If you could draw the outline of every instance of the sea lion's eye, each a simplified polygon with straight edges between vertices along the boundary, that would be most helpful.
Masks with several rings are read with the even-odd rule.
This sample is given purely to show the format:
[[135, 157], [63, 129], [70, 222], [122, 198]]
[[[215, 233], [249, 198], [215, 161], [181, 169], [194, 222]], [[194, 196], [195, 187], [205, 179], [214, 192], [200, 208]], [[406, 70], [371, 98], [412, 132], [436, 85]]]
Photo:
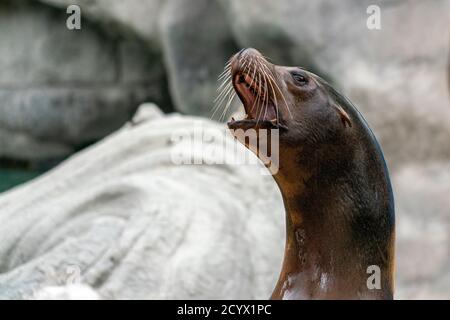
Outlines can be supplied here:
[[293, 73], [292, 76], [296, 84], [300, 86], [304, 86], [307, 82], [307, 78], [301, 74], [297, 73]]

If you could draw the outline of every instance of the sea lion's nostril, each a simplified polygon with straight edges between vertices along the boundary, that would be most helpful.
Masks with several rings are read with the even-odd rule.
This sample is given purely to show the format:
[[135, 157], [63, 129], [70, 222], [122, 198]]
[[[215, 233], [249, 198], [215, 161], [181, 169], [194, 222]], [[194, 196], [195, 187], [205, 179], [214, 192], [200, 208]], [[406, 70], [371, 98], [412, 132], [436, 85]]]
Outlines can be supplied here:
[[240, 83], [244, 83], [245, 81], [245, 77], [242, 75], [240, 75], [239, 80]]

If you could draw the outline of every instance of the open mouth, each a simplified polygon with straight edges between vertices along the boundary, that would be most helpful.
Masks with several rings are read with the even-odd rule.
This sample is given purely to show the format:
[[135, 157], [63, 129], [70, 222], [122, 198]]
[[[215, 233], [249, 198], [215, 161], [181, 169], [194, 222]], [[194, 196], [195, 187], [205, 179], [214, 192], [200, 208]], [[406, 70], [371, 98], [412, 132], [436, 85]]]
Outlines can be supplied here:
[[[276, 66], [271, 63], [255, 49], [247, 48], [240, 51], [230, 58], [225, 66], [224, 71], [218, 78], [222, 83], [218, 89], [219, 93], [215, 101], [215, 108], [213, 116], [224, 103], [225, 107], [222, 111], [221, 118], [225, 115], [235, 96], [237, 95], [243, 104], [245, 115], [242, 119], [237, 120], [233, 118], [228, 124], [229, 129], [257, 129], [262, 128], [273, 129], [288, 129], [284, 121], [284, 113], [281, 109], [289, 110], [283, 92], [278, 84], [278, 75]], [[281, 107], [277, 104], [282, 101]]]
[[266, 83], [258, 81], [258, 76], [254, 75], [255, 79], [250, 75], [246, 73], [236, 73], [232, 79], [234, 89], [242, 102], [246, 113], [244, 119], [236, 120], [233, 118], [228, 124], [229, 129], [269, 128], [284, 128], [280, 123], [276, 105], [273, 95], [270, 90], [270, 86]]

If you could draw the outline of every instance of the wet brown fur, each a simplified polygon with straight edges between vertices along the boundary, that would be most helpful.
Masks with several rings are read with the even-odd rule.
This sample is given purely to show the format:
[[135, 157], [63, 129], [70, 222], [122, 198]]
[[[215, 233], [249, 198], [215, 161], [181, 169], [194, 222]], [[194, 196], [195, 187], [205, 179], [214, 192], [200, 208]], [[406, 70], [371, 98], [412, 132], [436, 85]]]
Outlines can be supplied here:
[[[366, 122], [350, 101], [340, 94], [321, 78], [305, 70], [273, 65], [266, 61], [268, 67], [281, 89], [273, 98], [278, 101], [279, 120], [286, 128], [280, 132], [280, 154], [279, 171], [273, 176], [281, 191], [286, 211], [286, 237], [285, 254], [279, 278], [272, 295], [271, 299], [393, 299], [395, 225], [393, 196], [388, 172], [381, 149]], [[378, 265], [381, 270], [381, 289], [370, 289], [366, 286], [369, 275], [366, 268], [371, 265]], [[232, 62], [232, 72], [239, 73], [243, 55], [260, 55], [255, 49], [239, 53]], [[307, 86], [299, 87], [291, 80], [292, 72], [301, 72], [309, 81]], [[230, 129], [243, 125], [238, 121], [229, 123]], [[281, 106], [283, 98], [288, 105]]]

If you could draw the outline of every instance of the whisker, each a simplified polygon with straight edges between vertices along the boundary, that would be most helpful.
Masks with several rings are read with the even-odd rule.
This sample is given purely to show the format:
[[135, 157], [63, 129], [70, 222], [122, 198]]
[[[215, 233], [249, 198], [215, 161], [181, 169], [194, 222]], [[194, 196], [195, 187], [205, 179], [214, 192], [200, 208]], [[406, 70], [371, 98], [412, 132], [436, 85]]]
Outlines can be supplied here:
[[265, 92], [267, 99], [266, 97], [266, 102], [264, 114], [263, 119], [265, 119], [267, 114], [268, 106], [270, 97], [269, 96], [267, 81], [268, 82], [266, 75], [266, 74], [267, 73], [263, 72], [265, 84], [264, 83], [265, 88]]
[[231, 75], [231, 68], [227, 68], [229, 69], [225, 69], [220, 75], [219, 74], [218, 81], [220, 81], [225, 77], [229, 75]]
[[[259, 102], [260, 96], [260, 90], [257, 91], [257, 96], [252, 106], [250, 111], [248, 112], [250, 113], [252, 112], [254, 108], [257, 104]], [[255, 82], [259, 87], [259, 82], [260, 74], [258, 73], [255, 78]]]
[[233, 87], [231, 83], [228, 83], [228, 84], [221, 93], [220, 95], [220, 99], [216, 98], [217, 102], [216, 100], [215, 105], [213, 109], [213, 113], [211, 117], [211, 119], [214, 117], [215, 113], [219, 110], [223, 103], [230, 94], [232, 94], [234, 88]]
[[242, 65], [241, 69], [244, 70], [245, 70], [246, 67], [249, 61], [248, 59], [245, 59], [243, 64]]
[[266, 70], [262, 69], [261, 71], [267, 76], [267, 79], [271, 89], [273, 97], [273, 101], [276, 113], [276, 116], [277, 124], [279, 123], [279, 119], [278, 104], [275, 91], [273, 85], [273, 81], [274, 81], [273, 77], [269, 74], [268, 74]]
[[226, 105], [222, 113], [220, 120], [224, 119], [234, 98], [236, 94], [234, 91], [233, 92], [230, 96]]
[[256, 72], [257, 68], [256, 69], [256, 64], [253, 57], [252, 56], [253, 67], [253, 71], [254, 69], [252, 79], [250, 85], [251, 86], [252, 86], [253, 82], [254, 84]]
[[231, 82], [228, 82], [222, 89], [222, 90], [218, 95], [213, 102], [215, 103], [219, 100], [220, 100], [223, 94], [227, 92], [230, 88], [231, 84]]
[[256, 121], [258, 125], [260, 117], [261, 115], [263, 107], [264, 109], [265, 96], [265, 92], [263, 92], [263, 79], [261, 71], [261, 64], [259, 60], [258, 61], [258, 67], [260, 78], [259, 88], [262, 93], [262, 99], [260, 107], [258, 111], [257, 110], [257, 114]]
[[251, 65], [252, 61], [251, 59], [247, 59], [248, 62], [246, 67], [244, 68], [242, 73], [245, 74], [246, 74], [247, 68], [248, 70]]
[[[264, 99], [265, 103], [263, 102], [264, 111], [263, 120], [265, 119], [267, 112], [269, 101], [269, 95], [267, 83], [267, 79], [265, 74], [263, 72], [264, 80]], [[262, 115], [262, 110], [261, 113]]]
[[269, 82], [273, 96], [273, 100], [276, 113], [276, 117], [277, 125], [279, 124], [279, 113], [278, 100], [276, 96], [276, 94], [272, 83], [272, 79], [271, 81], [269, 77]]
[[222, 87], [227, 84], [228, 84], [231, 79], [231, 73], [227, 78], [223, 80], [222, 84], [220, 85], [216, 91], [218, 92], [221, 91]]
[[[272, 76], [273, 83], [275, 86], [277, 90], [280, 94], [284, 102], [285, 107], [287, 110], [291, 118], [293, 118], [292, 114], [289, 108], [289, 106], [287, 102], [283, 93], [273, 77]], [[266, 65], [262, 65], [266, 68], [266, 70], [270, 72], [270, 71]]]
[[267, 103], [266, 99], [267, 99], [266, 80], [266, 79], [265, 75], [261, 72], [262, 71], [261, 66], [262, 64], [260, 60], [259, 62], [259, 67], [260, 65], [259, 71], [260, 69], [261, 75], [261, 89], [264, 90], [263, 93], [263, 99], [261, 105], [260, 111], [258, 117], [257, 123], [258, 123], [260, 118], [263, 113], [263, 109], [265, 109]]
[[[273, 104], [274, 109], [275, 107], [277, 125], [279, 122], [279, 111], [280, 113], [279, 98], [280, 98], [289, 114], [292, 119], [292, 114], [283, 92], [275, 79], [274, 75], [270, 69], [266, 61], [271, 61], [270, 58], [263, 56], [252, 56], [241, 59], [241, 75], [251, 75], [251, 82], [246, 86], [257, 88], [253, 103], [248, 113], [252, 113], [257, 107], [258, 109], [255, 116], [257, 125], [261, 120], [266, 118], [269, 110], [269, 104]], [[227, 114], [237, 94], [234, 89], [231, 71], [231, 62], [234, 56], [229, 59], [225, 65], [223, 72], [219, 75], [218, 80], [220, 84], [217, 89], [218, 94], [214, 101], [213, 112], [211, 118], [212, 120], [219, 110], [221, 111], [218, 121], [221, 121]]]
[[[262, 98], [261, 107], [258, 111], [257, 114], [257, 124], [258, 126], [259, 122], [261, 115], [263, 111], [265, 101], [266, 97], [266, 93], [265, 91], [261, 94], [263, 94]], [[262, 91], [263, 83], [264, 81], [260, 72], [260, 81], [259, 85], [261, 90], [259, 91]], [[261, 70], [261, 64], [259, 61], [259, 70]]]

